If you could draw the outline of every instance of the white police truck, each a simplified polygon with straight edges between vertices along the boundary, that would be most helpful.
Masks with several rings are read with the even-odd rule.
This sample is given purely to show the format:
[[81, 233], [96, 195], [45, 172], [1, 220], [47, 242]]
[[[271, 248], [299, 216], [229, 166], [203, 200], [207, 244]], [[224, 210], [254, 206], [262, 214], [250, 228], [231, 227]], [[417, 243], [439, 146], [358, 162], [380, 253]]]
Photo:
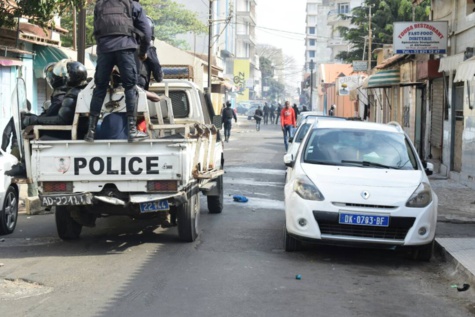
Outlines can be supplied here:
[[[150, 89], [161, 97], [159, 102], [153, 102], [147, 99], [147, 93], [139, 88], [138, 115], [144, 122], [148, 138], [131, 144], [125, 140], [97, 139], [92, 143], [83, 141], [94, 84], [92, 80], [79, 95], [73, 124], [69, 126], [32, 126], [24, 130], [23, 137], [28, 180], [37, 183], [42, 206], [55, 206], [55, 218], [59, 237], [66, 240], [79, 238], [83, 226], [94, 226], [96, 218], [113, 215], [126, 215], [132, 218], [155, 218], [165, 226], [176, 219], [179, 238], [183, 241], [192, 242], [197, 238], [200, 209], [200, 192], [207, 196], [208, 209], [210, 213], [221, 213], [223, 206], [223, 144], [219, 132], [221, 117], [215, 115], [209, 98], [191, 80], [192, 66], [173, 67], [172, 72], [179, 75], [182, 79], [170, 79], [166, 72], [163, 82], [153, 84]], [[103, 116], [116, 112], [125, 112], [124, 92], [119, 89], [111, 89], [106, 97], [102, 110]], [[57, 131], [68, 132], [68, 139], [56, 139], [51, 137]]]

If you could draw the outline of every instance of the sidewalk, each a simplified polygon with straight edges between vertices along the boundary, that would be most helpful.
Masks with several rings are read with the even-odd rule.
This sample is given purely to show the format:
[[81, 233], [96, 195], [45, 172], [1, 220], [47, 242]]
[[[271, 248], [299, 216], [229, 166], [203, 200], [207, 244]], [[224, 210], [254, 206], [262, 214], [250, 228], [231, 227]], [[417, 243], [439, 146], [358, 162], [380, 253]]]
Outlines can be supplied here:
[[466, 275], [469, 280], [469, 284], [475, 284], [475, 190], [450, 179], [443, 178], [438, 175], [432, 175], [430, 179], [431, 184], [439, 199], [438, 218], [438, 222], [436, 234], [436, 245], [437, 249], [447, 260], [451, 262], [456, 270], [461, 272]]

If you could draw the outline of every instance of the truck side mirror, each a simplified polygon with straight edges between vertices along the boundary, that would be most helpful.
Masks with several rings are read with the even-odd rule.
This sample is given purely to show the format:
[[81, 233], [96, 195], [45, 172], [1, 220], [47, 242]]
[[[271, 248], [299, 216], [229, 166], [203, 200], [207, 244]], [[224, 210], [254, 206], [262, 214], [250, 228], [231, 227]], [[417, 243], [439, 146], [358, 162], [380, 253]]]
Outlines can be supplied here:
[[222, 127], [222, 116], [220, 115], [217, 115], [213, 116], [213, 121], [212, 119], [213, 124], [217, 129], [221, 129]]

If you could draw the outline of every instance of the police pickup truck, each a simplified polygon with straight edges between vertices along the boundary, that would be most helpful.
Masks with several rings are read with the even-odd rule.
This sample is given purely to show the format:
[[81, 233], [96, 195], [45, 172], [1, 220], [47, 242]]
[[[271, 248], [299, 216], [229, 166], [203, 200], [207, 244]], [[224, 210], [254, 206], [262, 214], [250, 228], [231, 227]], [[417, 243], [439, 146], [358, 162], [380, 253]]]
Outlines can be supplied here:
[[[92, 144], [84, 141], [84, 129], [94, 86], [93, 81], [79, 94], [74, 121], [71, 126], [35, 126], [27, 128], [23, 135], [28, 180], [38, 184], [39, 196], [42, 206], [55, 206], [55, 219], [59, 237], [66, 240], [79, 238], [83, 226], [94, 226], [96, 218], [113, 215], [126, 215], [132, 218], [154, 218], [164, 225], [177, 220], [179, 238], [183, 241], [192, 242], [197, 238], [200, 209], [199, 192], [207, 196], [208, 209], [210, 213], [221, 213], [223, 206], [223, 143], [219, 134], [221, 118], [215, 115], [210, 100], [190, 79], [167, 79], [166, 73], [163, 82], [154, 84], [149, 88], [160, 96], [160, 102], [152, 102], [147, 99], [145, 91], [139, 89], [138, 116], [144, 120], [148, 138], [139, 142], [129, 143], [125, 140], [96, 139]], [[111, 90], [106, 97], [102, 110], [103, 114], [125, 111], [124, 92]], [[58, 131], [72, 133], [68, 140], [51, 138], [51, 132]], [[180, 71], [191, 74], [192, 67], [186, 66]]]

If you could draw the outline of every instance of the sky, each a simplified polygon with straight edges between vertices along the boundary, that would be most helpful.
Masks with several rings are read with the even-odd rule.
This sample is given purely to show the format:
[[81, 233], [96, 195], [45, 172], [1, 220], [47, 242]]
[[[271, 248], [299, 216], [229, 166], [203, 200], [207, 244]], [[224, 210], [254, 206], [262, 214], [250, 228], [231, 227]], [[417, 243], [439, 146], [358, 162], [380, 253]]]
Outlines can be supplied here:
[[277, 0], [256, 0], [257, 4], [256, 9], [256, 38], [258, 44], [269, 44], [283, 49], [284, 54], [292, 57], [296, 60], [298, 71], [302, 70], [305, 62], [305, 36], [306, 0], [279, 1]]

